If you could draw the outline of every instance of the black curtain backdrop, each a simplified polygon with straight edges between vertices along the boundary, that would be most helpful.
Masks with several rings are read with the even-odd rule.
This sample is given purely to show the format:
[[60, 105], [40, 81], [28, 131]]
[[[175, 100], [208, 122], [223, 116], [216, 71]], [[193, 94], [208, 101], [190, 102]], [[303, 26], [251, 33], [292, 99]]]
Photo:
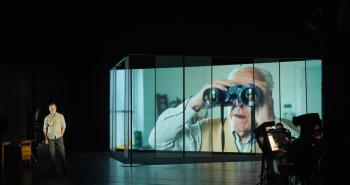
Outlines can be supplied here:
[[[31, 125], [34, 119], [33, 114], [38, 109], [42, 110], [41, 120], [48, 112], [47, 104], [54, 101], [58, 104], [58, 111], [65, 115], [68, 126], [65, 140], [68, 151], [108, 151], [109, 131], [109, 68], [126, 54], [134, 53], [166, 54], [247, 57], [302, 58], [323, 58], [323, 92], [324, 122], [327, 134], [331, 132], [334, 124], [342, 121], [341, 112], [345, 113], [346, 105], [343, 101], [341, 88], [334, 87], [344, 87], [343, 80], [347, 71], [340, 62], [345, 61], [348, 53], [340, 44], [348, 43], [348, 34], [349, 6], [339, 11], [339, 3], [346, 1], [309, 1], [300, 3], [278, 4], [273, 5], [268, 3], [235, 5], [222, 8], [163, 8], [110, 8], [101, 10], [81, 9], [62, 10], [42, 9], [36, 11], [18, 8], [13, 11], [1, 11], [2, 26], [5, 32], [1, 32], [0, 65], [0, 114], [7, 116], [8, 126], [7, 138], [16, 138], [31, 137], [32, 133]], [[318, 9], [322, 9], [322, 14], [318, 13]]]

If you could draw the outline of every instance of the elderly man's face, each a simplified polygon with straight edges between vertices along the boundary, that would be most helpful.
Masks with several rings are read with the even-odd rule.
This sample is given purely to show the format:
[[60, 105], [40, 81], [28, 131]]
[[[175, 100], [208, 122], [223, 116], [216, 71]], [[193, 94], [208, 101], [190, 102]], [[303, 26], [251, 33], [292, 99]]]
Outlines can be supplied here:
[[[230, 107], [228, 107], [228, 114], [227, 118], [230, 124], [232, 125], [234, 130], [236, 131], [239, 136], [243, 137], [249, 134], [250, 134], [251, 128], [251, 107], [244, 106], [236, 101], [234, 102], [234, 106]], [[240, 84], [252, 84], [253, 82], [253, 68], [244, 68], [236, 73], [232, 80]], [[254, 79], [259, 80], [263, 80], [263, 74], [255, 68]]]
[[229, 123], [233, 126], [233, 128], [241, 137], [245, 136], [250, 133], [251, 127], [251, 108], [249, 107], [244, 106], [240, 105], [236, 105], [238, 106], [230, 107], [228, 109], [228, 119]]

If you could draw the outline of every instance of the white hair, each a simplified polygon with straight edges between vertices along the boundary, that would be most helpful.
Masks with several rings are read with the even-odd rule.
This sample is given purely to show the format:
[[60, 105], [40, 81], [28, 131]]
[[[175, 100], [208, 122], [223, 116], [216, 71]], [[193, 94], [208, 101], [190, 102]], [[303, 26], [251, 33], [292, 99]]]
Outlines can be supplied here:
[[[254, 66], [254, 70], [254, 71], [257, 70], [261, 72], [264, 78], [264, 82], [266, 82], [269, 88], [272, 90], [274, 86], [274, 83], [271, 72], [263, 68], [259, 68]], [[244, 67], [240, 67], [236, 68], [230, 72], [229, 76], [228, 74], [228, 79], [231, 80], [233, 79], [237, 72], [238, 72], [243, 69], [248, 68], [253, 68], [253, 67], [249, 67], [245, 66]]]

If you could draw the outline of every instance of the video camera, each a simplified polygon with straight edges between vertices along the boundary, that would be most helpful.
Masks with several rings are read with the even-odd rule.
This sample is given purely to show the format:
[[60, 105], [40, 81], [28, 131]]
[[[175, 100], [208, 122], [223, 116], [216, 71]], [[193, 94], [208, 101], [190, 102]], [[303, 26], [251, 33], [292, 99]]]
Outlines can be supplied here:
[[263, 152], [268, 150], [267, 140], [267, 136], [266, 127], [271, 127], [275, 125], [275, 121], [268, 121], [270, 122], [265, 122], [260, 125], [254, 130], [254, 134], [257, 142], [260, 148]]
[[300, 126], [301, 128], [300, 139], [306, 139], [311, 137], [315, 132], [315, 125], [319, 125], [321, 124], [321, 120], [318, 113], [308, 113], [310, 114], [306, 114], [295, 117], [293, 117], [293, 124], [296, 126]]
[[282, 163], [286, 157], [286, 151], [288, 150], [288, 146], [290, 135], [290, 133], [286, 132], [272, 132], [277, 129], [271, 128], [275, 125], [275, 121], [268, 121], [270, 122], [265, 122], [258, 126], [254, 131], [256, 140], [259, 146], [263, 153], [262, 156], [261, 170], [260, 179], [260, 184], [265, 184], [264, 181], [268, 184], [283, 184], [282, 182], [285, 178], [281, 170]]
[[209, 108], [214, 107], [220, 105], [229, 106], [233, 106], [234, 104], [234, 100], [238, 100], [238, 103], [247, 106], [251, 107], [254, 106], [262, 100], [262, 96], [263, 94], [260, 88], [259, 87], [252, 84], [246, 84], [248, 85], [243, 85], [233, 86], [229, 87], [227, 91], [223, 91], [219, 89], [215, 88], [210, 88], [205, 90], [203, 94], [203, 101], [205, 106]]

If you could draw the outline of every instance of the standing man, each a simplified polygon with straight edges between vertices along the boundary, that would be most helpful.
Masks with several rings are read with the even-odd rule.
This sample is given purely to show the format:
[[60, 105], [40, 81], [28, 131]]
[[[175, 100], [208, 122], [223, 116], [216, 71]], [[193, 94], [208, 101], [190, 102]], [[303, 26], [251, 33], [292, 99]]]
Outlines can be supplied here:
[[52, 167], [51, 172], [54, 173], [56, 172], [56, 144], [57, 146], [59, 155], [60, 155], [62, 162], [63, 172], [66, 173], [70, 173], [67, 162], [66, 157], [64, 144], [63, 137], [66, 127], [66, 125], [65, 120], [63, 115], [57, 112], [56, 113], [57, 108], [55, 103], [50, 103], [49, 108], [50, 114], [45, 117], [44, 122], [43, 130], [45, 138], [45, 144], [49, 144], [49, 146], [50, 158]]

